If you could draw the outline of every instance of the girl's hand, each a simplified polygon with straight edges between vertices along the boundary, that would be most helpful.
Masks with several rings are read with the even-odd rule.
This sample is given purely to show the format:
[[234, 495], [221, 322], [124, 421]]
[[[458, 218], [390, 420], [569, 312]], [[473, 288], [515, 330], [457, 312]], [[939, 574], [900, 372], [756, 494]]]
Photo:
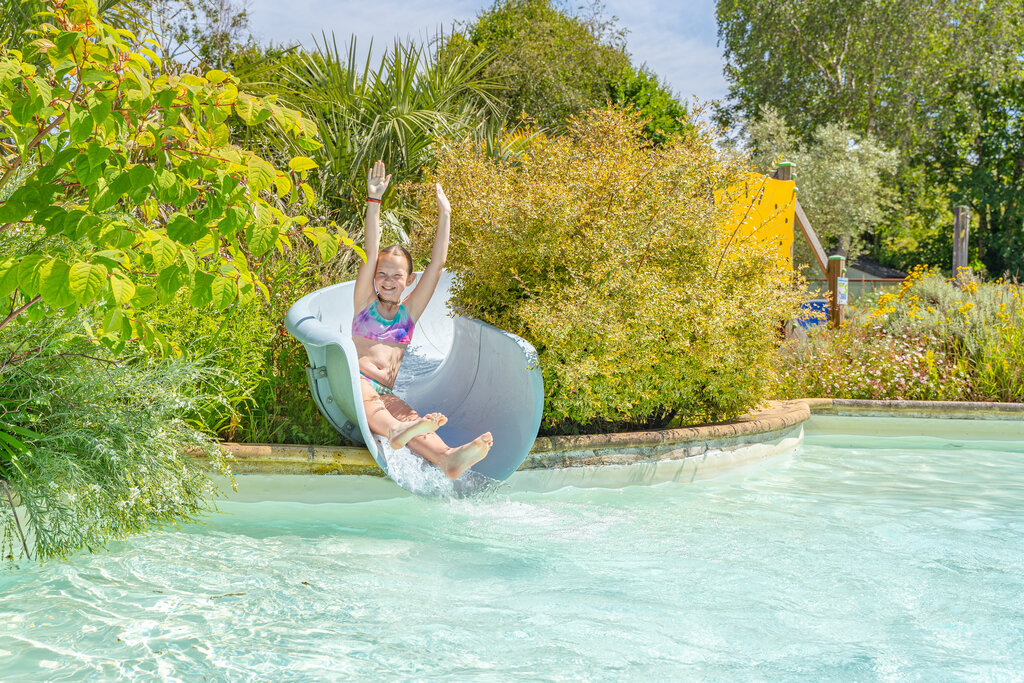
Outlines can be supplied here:
[[438, 211], [439, 215], [451, 216], [451, 205], [440, 184], [436, 182], [436, 198]]
[[387, 188], [391, 178], [391, 174], [385, 175], [385, 167], [383, 162], [378, 160], [369, 171], [367, 183], [368, 196], [375, 199], [381, 199]]

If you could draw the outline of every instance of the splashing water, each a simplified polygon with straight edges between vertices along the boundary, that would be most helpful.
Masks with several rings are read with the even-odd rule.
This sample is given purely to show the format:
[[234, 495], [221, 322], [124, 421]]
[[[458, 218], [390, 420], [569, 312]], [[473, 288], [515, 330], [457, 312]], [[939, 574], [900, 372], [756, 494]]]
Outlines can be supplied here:
[[385, 438], [376, 434], [375, 438], [379, 452], [387, 466], [386, 470], [391, 479], [404, 489], [419, 495], [446, 498], [463, 498], [497, 488], [501, 482], [469, 469], [458, 480], [451, 480], [437, 467], [422, 457], [415, 454], [406, 446], [395, 451]]

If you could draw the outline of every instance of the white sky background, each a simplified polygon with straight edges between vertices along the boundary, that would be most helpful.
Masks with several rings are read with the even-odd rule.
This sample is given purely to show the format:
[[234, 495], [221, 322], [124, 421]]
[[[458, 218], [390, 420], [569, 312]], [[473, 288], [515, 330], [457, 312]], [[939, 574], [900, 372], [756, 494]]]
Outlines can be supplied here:
[[[371, 3], [351, 0], [249, 0], [250, 29], [260, 42], [290, 43], [297, 42], [312, 47], [313, 36], [334, 32], [340, 48], [347, 46], [350, 36], [355, 34], [361, 49], [365, 50], [372, 39], [376, 51], [398, 39], [432, 37], [439, 29], [450, 30], [453, 22], [471, 20], [482, 10], [492, 6], [492, 0], [452, 0], [444, 4], [425, 0], [377, 0]], [[695, 95], [701, 101], [725, 98], [727, 87], [722, 71], [721, 49], [717, 45], [717, 31], [714, 0], [673, 1], [669, 0], [606, 0], [604, 15], [617, 17], [619, 26], [628, 29], [627, 47], [636, 65], [645, 63], [678, 96], [688, 101]]]

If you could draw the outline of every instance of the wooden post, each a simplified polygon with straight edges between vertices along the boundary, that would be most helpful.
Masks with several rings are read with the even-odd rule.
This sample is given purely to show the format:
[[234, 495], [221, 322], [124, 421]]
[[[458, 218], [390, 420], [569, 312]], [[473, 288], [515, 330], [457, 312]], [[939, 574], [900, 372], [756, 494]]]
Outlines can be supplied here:
[[784, 161], [778, 164], [774, 177], [775, 179], [788, 181], [793, 179], [792, 174], [793, 163]]
[[954, 282], [959, 282], [962, 275], [969, 275], [968, 254], [970, 213], [968, 206], [955, 206], [954, 212], [953, 252], [952, 261]]
[[841, 303], [840, 290], [840, 281], [843, 276], [845, 268], [845, 257], [840, 255], [828, 256], [827, 274], [829, 306], [830, 327], [839, 328], [844, 320], [845, 301]]

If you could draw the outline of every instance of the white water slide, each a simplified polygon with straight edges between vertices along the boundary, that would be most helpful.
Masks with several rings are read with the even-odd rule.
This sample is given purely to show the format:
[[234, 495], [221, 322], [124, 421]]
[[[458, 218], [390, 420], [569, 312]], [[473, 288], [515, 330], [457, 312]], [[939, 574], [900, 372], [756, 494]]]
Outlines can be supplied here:
[[[525, 459], [536, 437], [543, 409], [544, 391], [537, 355], [533, 347], [520, 337], [469, 317], [453, 314], [449, 305], [452, 275], [445, 270], [435, 292], [417, 325], [396, 382], [395, 393], [419, 413], [442, 412], [449, 420], [437, 433], [451, 446], [464, 443], [489, 430], [494, 436], [494, 445], [487, 456], [459, 479], [477, 482], [456, 492], [465, 493], [482, 486], [481, 482], [507, 479]], [[420, 494], [424, 489], [389, 470], [389, 462], [394, 465], [394, 453], [369, 430], [362, 401], [357, 353], [351, 337], [354, 280], [315, 291], [296, 302], [287, 313], [286, 328], [305, 347], [310, 363], [306, 373], [315, 403], [331, 424], [348, 439], [366, 445], [378, 464], [398, 483]]]

